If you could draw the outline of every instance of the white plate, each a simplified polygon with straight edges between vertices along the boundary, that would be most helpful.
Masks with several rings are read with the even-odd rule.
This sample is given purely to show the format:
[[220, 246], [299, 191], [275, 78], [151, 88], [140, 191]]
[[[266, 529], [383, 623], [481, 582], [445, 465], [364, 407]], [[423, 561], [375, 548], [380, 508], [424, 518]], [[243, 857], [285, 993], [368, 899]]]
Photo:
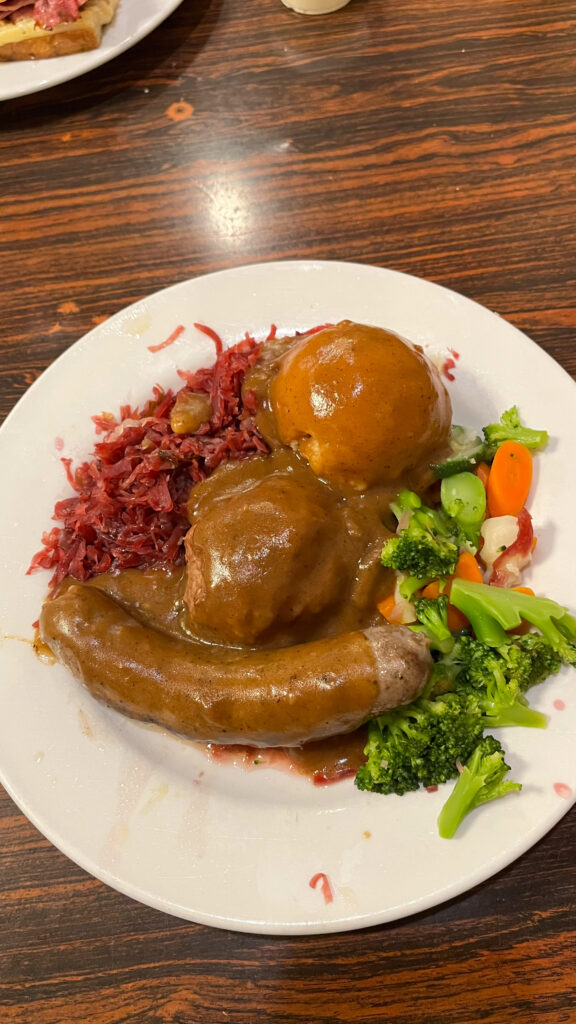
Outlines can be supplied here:
[[[28, 645], [47, 584], [47, 574], [24, 575], [57, 499], [69, 494], [59, 456], [83, 457], [93, 445], [90, 415], [146, 399], [154, 382], [178, 386], [176, 367], [194, 368], [213, 362], [213, 345], [191, 326], [195, 320], [215, 327], [229, 343], [241, 338], [246, 328], [263, 337], [273, 321], [284, 332], [346, 317], [383, 325], [444, 356], [451, 348], [460, 353], [451, 390], [457, 421], [481, 427], [515, 402], [530, 425], [547, 427], [554, 439], [537, 464], [537, 486], [532, 506], [539, 542], [530, 581], [537, 590], [573, 606], [574, 528], [573, 439], [576, 435], [576, 390], [569, 376], [529, 339], [493, 313], [436, 285], [394, 272], [352, 264], [289, 262], [240, 268], [184, 282], [123, 310], [71, 347], [29, 390], [0, 430], [0, 568], [4, 583], [0, 600], [0, 778], [21, 809], [52, 842], [85, 869], [113, 887], [149, 905], [194, 921], [246, 931], [277, 933], [329, 932], [374, 925], [432, 907], [490, 877], [534, 844], [568, 810], [576, 790], [574, 680], [567, 671], [538, 689], [533, 703], [551, 716], [548, 730], [509, 730], [503, 737], [515, 777], [524, 783], [523, 794], [498, 801], [471, 816], [453, 841], [440, 840], [435, 819], [448, 791], [388, 797], [359, 793], [350, 780], [322, 789], [300, 777], [258, 767], [249, 772], [208, 762], [200, 750], [168, 734], [134, 723], [96, 703], [60, 666], [41, 665]], [[308, 883], [318, 872], [326, 874], [335, 896], [330, 903]], [[173, 345], [153, 355], [147, 348], [164, 340], [180, 322], [187, 328]]]
[[76, 78], [107, 62], [133, 46], [151, 32], [179, 6], [182, 0], [121, 0], [113, 22], [104, 31], [101, 45], [98, 49], [63, 57], [34, 61], [0, 62], [0, 101], [34, 93]]

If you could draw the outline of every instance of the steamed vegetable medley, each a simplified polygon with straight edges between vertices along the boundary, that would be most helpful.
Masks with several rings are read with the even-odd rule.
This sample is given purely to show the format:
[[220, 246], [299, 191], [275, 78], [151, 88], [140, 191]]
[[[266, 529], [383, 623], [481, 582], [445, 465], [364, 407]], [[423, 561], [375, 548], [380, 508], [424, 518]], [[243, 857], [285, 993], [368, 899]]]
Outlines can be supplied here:
[[453, 428], [450, 459], [433, 467], [439, 489], [439, 503], [431, 508], [414, 492], [403, 490], [392, 507], [398, 522], [396, 535], [387, 541], [382, 552], [382, 564], [396, 571], [395, 591], [378, 606], [383, 616], [392, 623], [409, 625], [429, 637], [435, 665], [425, 692], [414, 703], [391, 711], [370, 722], [365, 764], [357, 771], [356, 784], [360, 789], [400, 795], [423, 786], [432, 788], [453, 778], [458, 779], [438, 818], [440, 836], [451, 839], [467, 814], [482, 804], [522, 788], [510, 778], [502, 744], [491, 732], [505, 726], [546, 728], [546, 717], [529, 706], [528, 692], [566, 664], [576, 665], [576, 621], [565, 608], [522, 585], [523, 571], [529, 566], [536, 543], [531, 516], [526, 507], [532, 480], [533, 453], [547, 446], [548, 433], [522, 426], [516, 406], [503, 414], [499, 423], [486, 426], [480, 438], [459, 427]]

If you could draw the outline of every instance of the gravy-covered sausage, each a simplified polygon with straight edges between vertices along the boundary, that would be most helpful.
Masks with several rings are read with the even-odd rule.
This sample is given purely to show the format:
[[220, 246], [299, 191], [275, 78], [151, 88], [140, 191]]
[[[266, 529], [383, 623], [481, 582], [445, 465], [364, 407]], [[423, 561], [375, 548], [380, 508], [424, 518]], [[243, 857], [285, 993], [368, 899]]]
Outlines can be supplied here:
[[40, 635], [59, 660], [100, 700], [134, 718], [156, 723], [196, 741], [263, 746], [299, 745], [308, 741], [352, 731], [369, 718], [414, 699], [426, 683], [432, 663], [426, 640], [403, 627], [381, 626], [274, 651], [237, 651], [181, 640], [142, 624], [108, 595], [95, 588], [80, 584], [67, 587], [60, 595], [44, 604], [40, 619]]

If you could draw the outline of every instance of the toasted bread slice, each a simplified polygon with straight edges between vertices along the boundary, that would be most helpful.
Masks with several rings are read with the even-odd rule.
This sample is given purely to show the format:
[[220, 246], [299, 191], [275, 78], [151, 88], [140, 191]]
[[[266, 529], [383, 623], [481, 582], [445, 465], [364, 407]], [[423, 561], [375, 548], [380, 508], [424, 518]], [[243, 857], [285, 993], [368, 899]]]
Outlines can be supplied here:
[[97, 48], [101, 44], [103, 27], [113, 19], [119, 0], [88, 0], [75, 22], [64, 22], [49, 30], [38, 27], [32, 18], [24, 18], [16, 22], [0, 22], [0, 60], [14, 61], [19, 60], [40, 59], [63, 56]]

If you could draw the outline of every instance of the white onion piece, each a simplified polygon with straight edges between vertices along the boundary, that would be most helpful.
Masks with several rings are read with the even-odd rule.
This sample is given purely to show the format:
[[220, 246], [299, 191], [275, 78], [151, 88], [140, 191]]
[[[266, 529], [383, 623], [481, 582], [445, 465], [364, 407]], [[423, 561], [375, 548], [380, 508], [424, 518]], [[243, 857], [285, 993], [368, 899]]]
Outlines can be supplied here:
[[404, 598], [401, 594], [399, 589], [402, 579], [406, 578], [404, 575], [399, 581], [397, 578], [394, 594], [395, 605], [394, 610], [394, 621], [400, 624], [408, 625], [417, 621], [414, 604]]
[[480, 551], [479, 555], [487, 569], [491, 570], [494, 562], [517, 538], [519, 530], [518, 519], [510, 514], [486, 519], [481, 529], [481, 533], [484, 543]]

